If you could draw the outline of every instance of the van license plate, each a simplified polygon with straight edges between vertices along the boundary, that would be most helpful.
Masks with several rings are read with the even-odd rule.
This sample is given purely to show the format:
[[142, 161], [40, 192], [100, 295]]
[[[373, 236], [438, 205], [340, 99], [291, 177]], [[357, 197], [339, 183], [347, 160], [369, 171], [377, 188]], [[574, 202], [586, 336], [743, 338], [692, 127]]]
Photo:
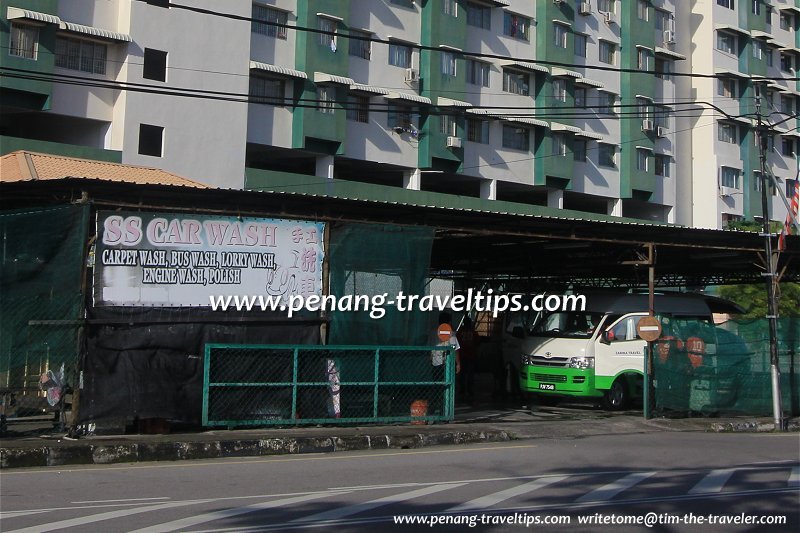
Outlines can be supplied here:
[[556, 389], [555, 384], [541, 383], [540, 382], [539, 387], [540, 389], [545, 390], [550, 390], [554, 391]]

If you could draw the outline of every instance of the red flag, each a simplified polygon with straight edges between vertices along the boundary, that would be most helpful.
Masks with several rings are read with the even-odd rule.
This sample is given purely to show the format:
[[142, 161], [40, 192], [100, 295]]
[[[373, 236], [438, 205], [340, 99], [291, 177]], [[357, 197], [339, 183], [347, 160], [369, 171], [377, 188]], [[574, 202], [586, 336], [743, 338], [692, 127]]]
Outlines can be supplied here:
[[782, 230], [778, 240], [778, 250], [785, 250], [786, 245], [785, 240], [786, 236], [792, 233], [793, 217], [796, 218], [798, 215], [798, 205], [800, 202], [800, 179], [796, 179], [794, 185], [794, 191], [790, 206], [790, 212], [787, 216]]

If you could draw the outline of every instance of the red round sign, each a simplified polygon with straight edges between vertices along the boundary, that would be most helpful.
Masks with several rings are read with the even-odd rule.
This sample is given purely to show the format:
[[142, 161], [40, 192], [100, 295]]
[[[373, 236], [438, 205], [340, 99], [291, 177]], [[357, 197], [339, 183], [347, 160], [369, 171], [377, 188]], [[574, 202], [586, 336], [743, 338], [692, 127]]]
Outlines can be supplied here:
[[444, 323], [438, 326], [437, 331], [438, 336], [441, 341], [449, 341], [452, 335], [452, 328], [448, 323]]

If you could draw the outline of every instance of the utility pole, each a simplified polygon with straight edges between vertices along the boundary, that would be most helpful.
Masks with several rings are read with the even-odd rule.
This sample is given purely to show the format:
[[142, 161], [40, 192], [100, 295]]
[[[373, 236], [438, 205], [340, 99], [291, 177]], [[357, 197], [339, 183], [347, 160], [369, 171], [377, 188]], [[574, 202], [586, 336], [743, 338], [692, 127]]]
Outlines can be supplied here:
[[780, 372], [777, 345], [777, 307], [775, 297], [776, 272], [772, 249], [768, 194], [769, 190], [769, 182], [767, 178], [766, 161], [767, 138], [766, 133], [767, 128], [762, 119], [761, 96], [764, 86], [758, 85], [758, 92], [755, 99], [755, 104], [757, 116], [757, 133], [759, 140], [760, 177], [762, 184], [762, 216], [763, 224], [762, 237], [764, 238], [766, 270], [763, 274], [766, 278], [768, 306], [769, 341], [774, 425], [776, 431], [783, 431], [783, 422], [780, 383]]

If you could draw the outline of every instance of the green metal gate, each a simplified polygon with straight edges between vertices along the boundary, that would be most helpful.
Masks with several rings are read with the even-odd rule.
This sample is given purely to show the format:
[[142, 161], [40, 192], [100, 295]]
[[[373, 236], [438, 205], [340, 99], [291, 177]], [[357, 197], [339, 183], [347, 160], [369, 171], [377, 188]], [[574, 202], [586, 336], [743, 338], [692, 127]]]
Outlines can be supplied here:
[[[263, 345], [207, 344], [205, 348], [202, 421], [204, 426], [229, 426], [372, 423], [435, 422], [452, 420], [454, 412], [454, 349], [447, 347]], [[444, 364], [435, 367], [432, 362], [440, 355], [444, 355]]]

